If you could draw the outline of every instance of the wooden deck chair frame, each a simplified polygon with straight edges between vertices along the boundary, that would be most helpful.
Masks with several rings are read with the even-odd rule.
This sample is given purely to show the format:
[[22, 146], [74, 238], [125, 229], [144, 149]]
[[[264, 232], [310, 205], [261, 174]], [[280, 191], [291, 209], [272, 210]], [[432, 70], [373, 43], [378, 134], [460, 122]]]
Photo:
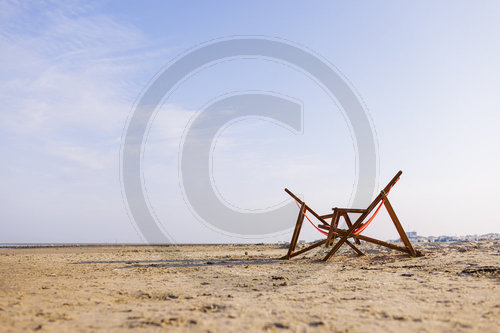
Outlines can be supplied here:
[[[421, 252], [414, 249], [407, 236], [387, 196], [387, 194], [400, 177], [403, 171], [399, 171], [381, 192], [377, 196], [366, 209], [344, 208], [333, 208], [333, 213], [326, 215], [319, 215], [289, 190], [285, 187], [285, 191], [300, 205], [300, 208], [295, 227], [289, 247], [288, 252], [282, 259], [288, 259], [304, 253], [324, 244], [328, 247], [334, 245], [328, 253], [323, 259], [323, 261], [329, 260], [345, 242], [350, 247], [359, 255], [364, 255], [348, 238], [353, 238], [356, 244], [360, 244], [360, 240], [375, 244], [410, 254], [412, 256], [422, 256]], [[396, 228], [401, 239], [405, 246], [403, 247], [369, 237], [354, 233], [358, 228], [362, 226], [363, 222], [381, 201], [387, 210], [390, 217]], [[317, 228], [328, 230], [328, 234], [326, 238], [296, 252], [295, 250], [303, 222], [307, 212], [310, 212], [320, 223]], [[344, 218], [349, 229], [346, 231], [338, 228], [340, 217]], [[356, 213], [361, 214], [354, 223], [351, 222], [348, 213]], [[325, 220], [331, 218], [331, 224]], [[335, 238], [340, 239], [335, 243]]]

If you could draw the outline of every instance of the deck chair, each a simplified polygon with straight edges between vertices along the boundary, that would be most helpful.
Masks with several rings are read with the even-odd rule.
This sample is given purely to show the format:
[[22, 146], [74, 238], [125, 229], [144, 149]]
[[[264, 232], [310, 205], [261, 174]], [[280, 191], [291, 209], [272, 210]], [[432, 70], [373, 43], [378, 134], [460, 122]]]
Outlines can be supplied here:
[[[324, 244], [328, 247], [333, 246], [332, 248], [323, 259], [323, 261], [329, 260], [338, 250], [344, 243], [351, 247], [359, 256], [364, 254], [349, 239], [354, 239], [354, 243], [359, 244], [361, 240], [410, 254], [412, 256], [422, 256], [421, 252], [414, 249], [407, 236], [394, 210], [387, 197], [388, 193], [400, 178], [402, 171], [399, 171], [381, 192], [376, 197], [366, 209], [346, 208], [333, 207], [333, 213], [325, 215], [319, 215], [287, 188], [285, 190], [297, 203], [300, 208], [295, 227], [289, 247], [288, 252], [282, 259], [290, 259], [295, 256], [302, 254]], [[386, 208], [399, 234], [401, 239], [405, 246], [404, 247], [365, 236], [361, 234], [372, 221], [380, 209], [383, 204]], [[326, 236], [326, 238], [296, 252], [295, 250], [303, 222], [305, 218], [320, 232]], [[344, 219], [348, 227], [347, 231], [337, 228], [341, 218]], [[308, 211], [320, 222], [317, 226], [306, 216]], [[350, 219], [348, 213], [356, 213], [360, 215], [353, 224]], [[367, 218], [374, 209], [375, 210], [371, 217]], [[330, 224], [326, 221], [331, 218]], [[334, 242], [338, 237], [338, 242]]]

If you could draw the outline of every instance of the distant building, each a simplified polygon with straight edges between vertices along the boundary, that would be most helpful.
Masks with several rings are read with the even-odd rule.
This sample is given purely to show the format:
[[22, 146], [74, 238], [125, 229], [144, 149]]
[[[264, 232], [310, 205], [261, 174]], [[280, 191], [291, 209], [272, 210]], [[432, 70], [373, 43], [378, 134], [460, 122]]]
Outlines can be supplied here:
[[[453, 236], [449, 236], [445, 235], [439, 236], [431, 236], [427, 237], [423, 236], [418, 236], [416, 232], [407, 232], [407, 236], [411, 242], [447, 242], [464, 241], [471, 242], [469, 241], [488, 240], [496, 240], [500, 239], [500, 233], [490, 233], [482, 235], [475, 235]], [[389, 242], [402, 242], [401, 238], [396, 240], [392, 240]]]

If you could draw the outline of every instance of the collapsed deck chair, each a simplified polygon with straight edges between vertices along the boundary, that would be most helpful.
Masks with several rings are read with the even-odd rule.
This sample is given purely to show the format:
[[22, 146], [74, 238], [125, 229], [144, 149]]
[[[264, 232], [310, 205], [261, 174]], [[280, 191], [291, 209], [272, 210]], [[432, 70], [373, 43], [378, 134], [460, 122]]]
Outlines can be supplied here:
[[[326, 261], [330, 259], [345, 242], [350, 247], [359, 255], [363, 255], [363, 252], [358, 249], [348, 238], [352, 238], [356, 244], [360, 244], [361, 240], [410, 254], [412, 256], [422, 256], [421, 252], [414, 249], [411, 244], [394, 210], [387, 197], [388, 193], [398, 180], [402, 173], [400, 170], [395, 176], [377, 196], [366, 209], [344, 208], [333, 208], [333, 213], [326, 215], [319, 215], [289, 190], [286, 187], [285, 190], [297, 203], [300, 208], [295, 227], [290, 243], [288, 252], [282, 259], [288, 259], [306, 252], [324, 244], [328, 247], [334, 246], [322, 260]], [[379, 211], [382, 205], [385, 206], [396, 228], [405, 247], [361, 235], [361, 234], [372, 221]], [[326, 238], [296, 252], [295, 251], [304, 218], [305, 218], [320, 232], [326, 236]], [[341, 217], [343, 217], [348, 227], [348, 230], [339, 229], [338, 225]], [[307, 216], [308, 211], [320, 222], [317, 227]], [[360, 215], [354, 223], [351, 222], [348, 213], [356, 213]], [[375, 211], [369, 219], [368, 217], [375, 208]], [[330, 224], [326, 220], [331, 218]], [[334, 243], [337, 237], [338, 241]]]

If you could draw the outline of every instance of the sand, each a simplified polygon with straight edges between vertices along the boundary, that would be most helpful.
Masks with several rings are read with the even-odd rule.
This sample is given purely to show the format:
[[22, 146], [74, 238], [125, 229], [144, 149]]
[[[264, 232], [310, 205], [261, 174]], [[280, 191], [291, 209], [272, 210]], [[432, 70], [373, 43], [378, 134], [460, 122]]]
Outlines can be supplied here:
[[411, 258], [403, 254], [365, 243], [360, 248], [368, 254], [359, 258], [347, 246], [327, 263], [319, 261], [326, 249], [320, 248], [306, 256], [287, 261], [275, 259], [287, 253], [280, 245], [216, 245], [145, 247], [89, 247], [0, 249], [0, 332], [12, 332], [26, 330], [61, 332], [66, 331], [129, 331], [230, 332], [238, 331], [353, 332], [399, 332], [403, 331], [454, 332], [468, 331], [496, 332], [500, 331], [500, 240], [489, 241], [442, 243], [418, 243], [414, 246], [425, 253], [425, 257]]

